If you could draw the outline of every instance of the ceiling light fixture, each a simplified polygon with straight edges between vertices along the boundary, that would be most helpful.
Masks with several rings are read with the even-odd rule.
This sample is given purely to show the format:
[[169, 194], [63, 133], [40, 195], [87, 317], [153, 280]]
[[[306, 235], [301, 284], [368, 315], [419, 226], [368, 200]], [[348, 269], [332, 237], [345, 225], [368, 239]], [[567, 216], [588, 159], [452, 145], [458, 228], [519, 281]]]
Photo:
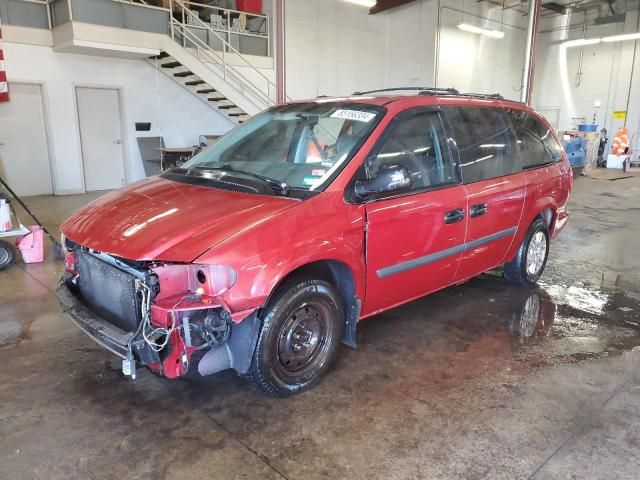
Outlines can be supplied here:
[[377, 1], [378, 0], [344, 0], [344, 1], [365, 7], [370, 8], [376, 5]]
[[621, 41], [632, 40], [636, 40], [640, 39], [640, 32], [636, 33], [628, 34], [614, 35], [616, 36], [609, 36], [602, 38], [602, 41], [607, 43], [612, 42]]
[[504, 31], [487, 29], [468, 24], [464, 23], [460, 23], [456, 26], [461, 30], [472, 33], [480, 34], [494, 38], [501, 39], [503, 38], [505, 34]]
[[567, 41], [562, 44], [563, 46], [568, 47], [572, 47], [590, 45], [597, 44], [603, 41], [599, 38], [593, 38], [589, 39], [583, 38], [584, 39], [579, 39]]

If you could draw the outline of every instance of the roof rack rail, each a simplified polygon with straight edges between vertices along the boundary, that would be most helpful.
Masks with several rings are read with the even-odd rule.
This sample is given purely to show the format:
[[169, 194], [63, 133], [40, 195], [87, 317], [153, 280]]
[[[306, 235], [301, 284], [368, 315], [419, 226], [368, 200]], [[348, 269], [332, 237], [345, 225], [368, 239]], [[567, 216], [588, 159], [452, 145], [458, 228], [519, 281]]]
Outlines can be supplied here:
[[500, 100], [506, 99], [499, 93], [488, 94], [484, 93], [462, 93], [454, 88], [446, 88], [424, 87], [412, 86], [410, 87], [395, 87], [359, 92], [355, 92], [351, 95], [356, 96], [380, 93], [403, 91], [416, 91], [418, 95], [446, 95], [466, 97], [481, 98]]
[[399, 91], [418, 91], [421, 95], [423, 91], [424, 92], [432, 92], [431, 94], [443, 93], [447, 94], [456, 95], [460, 93], [454, 88], [444, 88], [422, 87], [410, 86], [412, 87], [396, 87], [390, 88], [378, 89], [367, 91], [358, 91], [351, 94], [354, 96], [366, 95], [376, 93], [381, 93]]
[[463, 96], [467, 96], [479, 98], [488, 98], [500, 100], [504, 100], [504, 98], [501, 94], [497, 93], [492, 94], [474, 93], [464, 93], [460, 95]]

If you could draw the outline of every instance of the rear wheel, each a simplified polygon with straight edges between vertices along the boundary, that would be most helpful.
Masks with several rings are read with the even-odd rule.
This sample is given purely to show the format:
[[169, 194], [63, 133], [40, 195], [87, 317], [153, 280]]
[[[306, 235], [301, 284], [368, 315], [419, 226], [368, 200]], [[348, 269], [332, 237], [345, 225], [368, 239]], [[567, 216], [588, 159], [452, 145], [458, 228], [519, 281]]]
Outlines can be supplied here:
[[283, 286], [265, 309], [262, 328], [257, 344], [249, 374], [252, 381], [259, 389], [268, 394], [282, 397], [301, 392], [317, 384], [334, 359], [344, 326], [344, 313], [342, 301], [335, 289], [330, 283], [320, 280], [299, 280]]
[[549, 234], [546, 222], [542, 218], [538, 218], [531, 225], [513, 261], [504, 264], [503, 269], [504, 277], [512, 283], [525, 286], [534, 285], [542, 275], [547, 261], [549, 250]]
[[8, 268], [14, 263], [15, 259], [15, 252], [11, 244], [5, 241], [0, 240], [0, 271], [4, 270]]

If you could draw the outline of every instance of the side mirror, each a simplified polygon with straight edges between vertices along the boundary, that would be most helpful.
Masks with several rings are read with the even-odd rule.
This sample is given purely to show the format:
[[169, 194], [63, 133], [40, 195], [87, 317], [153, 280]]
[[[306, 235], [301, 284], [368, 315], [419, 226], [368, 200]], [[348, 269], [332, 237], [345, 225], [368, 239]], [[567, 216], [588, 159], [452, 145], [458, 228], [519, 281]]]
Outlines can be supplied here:
[[385, 163], [380, 166], [374, 178], [367, 180], [357, 180], [355, 183], [355, 192], [359, 197], [363, 198], [369, 195], [375, 194], [395, 192], [410, 189], [412, 182], [408, 169], [404, 166], [391, 163]]

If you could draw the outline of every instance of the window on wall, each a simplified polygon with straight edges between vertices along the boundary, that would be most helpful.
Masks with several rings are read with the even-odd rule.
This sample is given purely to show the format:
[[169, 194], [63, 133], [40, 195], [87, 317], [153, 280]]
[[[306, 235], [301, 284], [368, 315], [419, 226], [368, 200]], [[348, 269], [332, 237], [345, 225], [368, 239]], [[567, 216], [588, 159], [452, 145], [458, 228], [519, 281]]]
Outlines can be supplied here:
[[457, 181], [447, 146], [443, 141], [445, 137], [439, 115], [433, 112], [420, 112], [400, 121], [394, 129], [380, 151], [367, 166], [367, 173], [369, 178], [373, 178], [381, 165], [390, 163], [405, 166], [411, 176], [413, 189], [420, 189], [449, 184]]
[[510, 116], [515, 129], [523, 164], [523, 168], [527, 169], [545, 165], [556, 162], [561, 158], [561, 154], [562, 148], [554, 136], [552, 130], [536, 117], [526, 112], [518, 111], [511, 111]]
[[453, 132], [460, 156], [462, 178], [465, 183], [470, 183], [511, 174], [521, 170], [521, 163], [518, 155], [514, 130], [505, 111], [501, 109], [485, 107], [452, 107], [444, 109]]

